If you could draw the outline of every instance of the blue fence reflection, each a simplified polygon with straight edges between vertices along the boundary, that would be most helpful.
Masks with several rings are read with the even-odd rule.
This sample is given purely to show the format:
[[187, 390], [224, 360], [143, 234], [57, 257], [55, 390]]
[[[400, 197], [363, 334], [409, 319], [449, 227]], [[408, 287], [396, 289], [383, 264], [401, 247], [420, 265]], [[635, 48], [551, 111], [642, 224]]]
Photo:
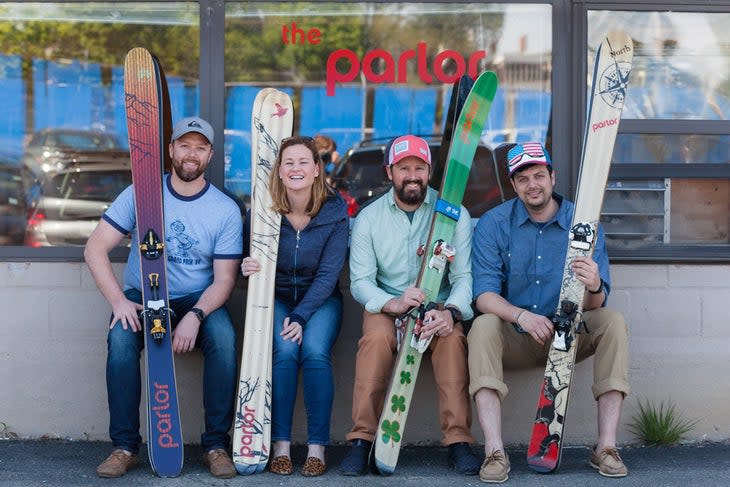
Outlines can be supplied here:
[[[106, 74], [100, 65], [76, 60], [65, 61], [36, 59], [32, 61], [32, 81], [23, 78], [22, 60], [20, 56], [0, 55], [0, 95], [3, 99], [0, 109], [0, 140], [3, 158], [20, 161], [24, 151], [24, 142], [31, 132], [50, 127], [96, 130], [115, 134], [123, 147], [128, 146], [124, 99], [123, 67], [114, 65]], [[296, 126], [299, 133], [312, 135], [322, 133], [333, 137], [341, 154], [364, 138], [385, 138], [404, 133], [433, 134], [444, 122], [445, 110], [439, 110], [439, 87], [413, 87], [397, 85], [355, 86], [339, 86], [334, 97], [327, 97], [324, 86], [314, 86], [283, 89], [297, 98]], [[495, 100], [484, 136], [485, 143], [496, 144], [506, 140], [525, 140], [533, 138], [544, 138], [550, 110], [550, 93], [536, 90], [518, 90], [507, 94], [501, 89]], [[250, 186], [250, 115], [255, 95], [262, 86], [234, 85], [226, 89], [225, 175], [227, 188], [236, 194], [247, 193]], [[180, 77], [167, 77], [173, 120], [199, 112], [200, 100], [198, 86], [187, 84]], [[26, 105], [29, 98], [33, 103], [31, 111]], [[32, 113], [32, 122], [25, 118]]]

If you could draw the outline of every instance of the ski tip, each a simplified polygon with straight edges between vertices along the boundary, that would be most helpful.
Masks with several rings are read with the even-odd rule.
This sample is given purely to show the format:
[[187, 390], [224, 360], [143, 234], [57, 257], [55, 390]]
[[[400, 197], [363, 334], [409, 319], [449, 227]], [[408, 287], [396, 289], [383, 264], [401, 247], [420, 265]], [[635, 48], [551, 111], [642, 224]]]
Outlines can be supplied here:
[[179, 476], [181, 472], [182, 468], [177, 468], [179, 469], [166, 470], [168, 469], [162, 470], [163, 469], [154, 470], [156, 475], [162, 478], [175, 478]]
[[394, 466], [390, 465], [388, 465], [380, 461], [376, 458], [374, 464], [375, 462], [375, 467], [380, 475], [387, 476], [392, 475], [394, 471]]
[[235, 463], [235, 467], [239, 475], [252, 475], [264, 472], [266, 466], [266, 462], [260, 464], [245, 464]]
[[527, 457], [528, 466], [535, 472], [545, 474], [554, 472], [558, 468], [558, 464], [540, 457]]

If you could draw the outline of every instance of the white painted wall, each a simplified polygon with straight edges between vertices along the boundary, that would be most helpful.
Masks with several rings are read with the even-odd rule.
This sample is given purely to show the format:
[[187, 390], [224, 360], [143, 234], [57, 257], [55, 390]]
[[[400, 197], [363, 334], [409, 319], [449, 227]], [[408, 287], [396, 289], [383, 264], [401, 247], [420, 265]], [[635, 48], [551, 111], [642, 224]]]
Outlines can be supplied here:
[[[77, 263], [0, 263], [0, 422], [22, 438], [59, 437], [83, 440], [107, 440], [108, 419], [105, 383], [106, 325], [110, 309], [98, 291], [85, 264]], [[700, 420], [690, 439], [730, 439], [730, 417], [727, 413], [727, 402], [730, 395], [730, 343], [726, 332], [730, 327], [726, 317], [730, 293], [727, 265], [613, 265], [611, 306], [623, 312], [631, 328], [631, 390], [619, 438], [623, 444], [634, 440], [624, 426], [636, 406], [636, 399], [671, 400], [689, 417]], [[360, 309], [347, 294], [343, 328], [334, 351], [336, 395], [332, 426], [332, 442], [342, 442], [351, 425], [350, 412], [355, 353], [360, 332]], [[510, 445], [527, 443], [534, 413], [542, 371], [537, 369], [507, 375], [511, 391], [504, 406], [504, 438]], [[195, 352], [176, 361], [184, 434], [187, 442], [197, 443], [202, 430], [201, 353]], [[588, 361], [577, 367], [568, 418], [567, 442], [577, 444], [591, 444], [595, 435], [595, 409], [590, 390], [592, 362]], [[440, 438], [430, 360], [425, 361], [414, 398], [419, 406], [410, 414], [405, 442], [437, 442]], [[229, 305], [237, 320], [241, 324], [244, 289], [241, 281]], [[295, 442], [306, 442], [302, 400], [300, 396], [295, 425]], [[479, 442], [483, 439], [475, 417], [473, 431]], [[121, 276], [122, 265], [117, 263], [114, 270]]]

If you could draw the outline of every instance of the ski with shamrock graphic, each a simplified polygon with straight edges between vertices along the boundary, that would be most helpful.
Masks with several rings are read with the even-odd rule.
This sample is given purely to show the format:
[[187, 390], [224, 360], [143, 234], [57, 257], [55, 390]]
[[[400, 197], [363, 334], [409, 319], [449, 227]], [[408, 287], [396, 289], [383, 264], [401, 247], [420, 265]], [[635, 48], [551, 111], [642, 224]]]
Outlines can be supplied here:
[[291, 136], [293, 124], [293, 106], [288, 94], [266, 87], [257, 94], [252, 111], [252, 181], [251, 204], [251, 231], [250, 256], [256, 258], [260, 264], [260, 271], [248, 277], [248, 288], [246, 302], [244, 335], [241, 366], [236, 403], [232, 454], [235, 467], [239, 474], [247, 475], [262, 472], [268, 464], [271, 432], [271, 386], [275, 273], [279, 241], [281, 214], [272, 210], [272, 202], [269, 190], [269, 178], [277, 156], [282, 139]]
[[183, 443], [178, 406], [167, 286], [163, 194], [163, 179], [165, 150], [164, 129], [169, 123], [165, 115], [170, 113], [165, 108], [166, 91], [163, 73], [156, 58], [143, 48], [133, 48], [127, 55], [124, 68], [125, 101], [135, 204], [137, 232], [131, 245], [139, 247], [142, 282], [141, 287], [144, 307], [142, 312], [145, 348], [148, 446], [149, 460], [154, 471], [161, 477], [174, 477], [180, 474], [183, 462]]
[[[448, 263], [454, 256], [454, 249], [450, 244], [462, 209], [461, 204], [472, 163], [492, 101], [496, 93], [498, 82], [494, 72], [486, 72], [478, 77], [466, 98], [462, 110], [455, 109], [454, 113], [459, 115], [454, 127], [438, 200], [436, 204], [416, 286], [424, 290], [428, 306], [436, 300], [443, 280], [448, 272]], [[427, 307], [424, 306], [403, 317], [404, 327], [402, 340], [373, 445], [375, 466], [382, 474], [391, 474], [395, 469], [399, 456], [403, 433], [423, 353], [428, 346], [428, 341], [419, 341], [418, 334]]]
[[579, 336], [575, 334], [583, 331], [582, 304], [586, 290], [584, 285], [572, 274], [570, 266], [576, 256], [591, 256], [595, 247], [604, 192], [606, 186], [615, 140], [628, 85], [628, 80], [632, 65], [633, 40], [623, 32], [612, 32], [605, 37], [597, 50], [588, 105], [575, 207], [569, 237], [559, 302], [553, 320], [555, 331], [548, 358], [527, 454], [528, 465], [534, 470], [543, 473], [552, 472], [559, 467], [563, 443], [565, 420]]

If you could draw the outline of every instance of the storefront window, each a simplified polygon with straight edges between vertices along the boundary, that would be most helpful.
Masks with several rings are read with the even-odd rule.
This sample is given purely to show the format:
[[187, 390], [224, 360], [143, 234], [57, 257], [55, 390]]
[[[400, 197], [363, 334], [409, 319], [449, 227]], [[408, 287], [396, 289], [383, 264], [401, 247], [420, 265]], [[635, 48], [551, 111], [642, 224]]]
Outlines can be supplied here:
[[634, 40], [634, 56], [627, 97], [612, 160], [613, 166], [604, 203], [602, 222], [605, 226], [610, 254], [622, 256], [701, 255], [710, 249], [727, 251], [730, 241], [728, 218], [730, 207], [730, 138], [720, 125], [730, 117], [730, 38], [727, 27], [730, 23], [730, 13], [589, 11], [588, 16], [588, 66], [592, 65], [593, 48], [604, 33], [612, 29], [624, 29]]
[[123, 66], [126, 53], [133, 47], [144, 46], [157, 55], [167, 75], [173, 120], [197, 112], [197, 86], [199, 59], [199, 23], [197, 2], [140, 3], [136, 2], [50, 3], [0, 3], [0, 182], [0, 245], [55, 246], [82, 246], [108, 205], [130, 180], [124, 93]]
[[[226, 3], [225, 63], [226, 69], [226, 187], [246, 202], [250, 189], [250, 131], [252, 102], [259, 88], [272, 85], [290, 94], [295, 104], [295, 132], [307, 135], [324, 134], [333, 138], [342, 157], [330, 173], [334, 184], [350, 198], [352, 214], [369, 199], [382, 193], [388, 187], [382, 167], [383, 147], [394, 136], [410, 132], [429, 138], [437, 151], [453, 81], [464, 72], [475, 74], [490, 69], [498, 74], [500, 85], [483, 136], [475, 167], [482, 171], [493, 166], [491, 149], [503, 142], [546, 139], [551, 111], [552, 7], [544, 4], [374, 3]], [[496, 182], [493, 171], [474, 178], [465, 198], [472, 216], [477, 216], [500, 200], [489, 191]]]

